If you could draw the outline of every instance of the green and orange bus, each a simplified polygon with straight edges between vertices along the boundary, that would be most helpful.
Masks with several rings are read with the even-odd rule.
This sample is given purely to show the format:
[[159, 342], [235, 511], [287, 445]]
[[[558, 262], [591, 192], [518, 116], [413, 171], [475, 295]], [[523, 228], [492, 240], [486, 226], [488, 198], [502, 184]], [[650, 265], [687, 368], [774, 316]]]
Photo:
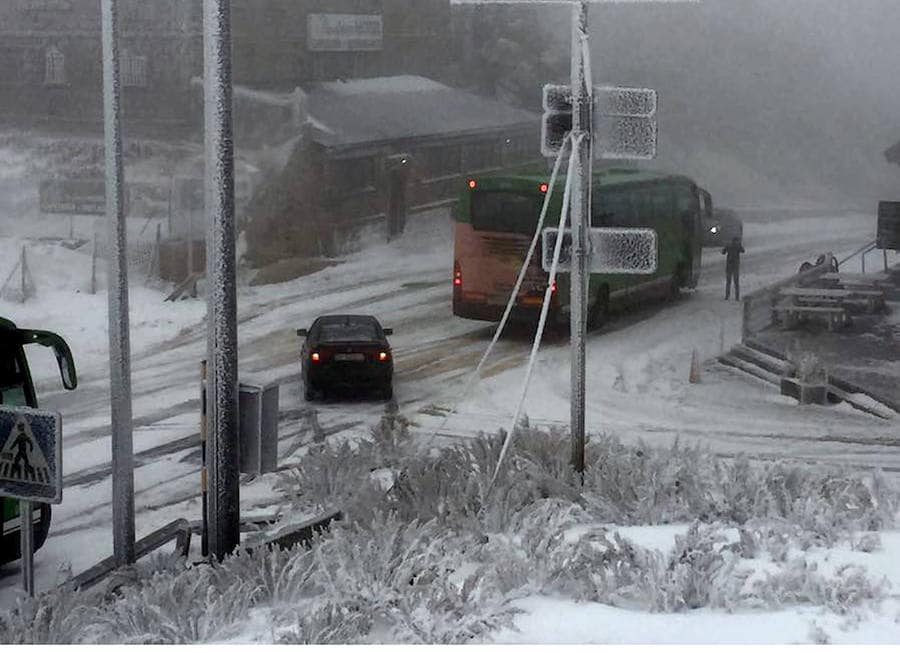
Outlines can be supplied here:
[[[611, 305], [655, 295], [677, 296], [682, 288], [697, 286], [700, 272], [704, 214], [711, 206], [709, 194], [686, 176], [634, 169], [609, 168], [593, 172], [591, 227], [637, 227], [654, 229], [657, 233], [658, 251], [658, 270], [650, 275], [591, 274], [589, 285], [588, 324], [593, 326], [603, 322]], [[539, 170], [526, 170], [518, 172], [495, 173], [468, 179], [456, 207], [455, 220], [453, 286], [453, 314], [465, 318], [490, 321], [500, 320], [531, 242], [548, 188], [548, 172]], [[520, 287], [512, 313], [514, 319], [535, 319], [539, 314], [549, 275], [541, 268], [540, 243]], [[561, 274], [551, 296], [551, 323], [561, 326], [568, 323], [569, 280], [567, 274]], [[561, 206], [565, 176], [560, 173], [544, 226], [556, 227]]]

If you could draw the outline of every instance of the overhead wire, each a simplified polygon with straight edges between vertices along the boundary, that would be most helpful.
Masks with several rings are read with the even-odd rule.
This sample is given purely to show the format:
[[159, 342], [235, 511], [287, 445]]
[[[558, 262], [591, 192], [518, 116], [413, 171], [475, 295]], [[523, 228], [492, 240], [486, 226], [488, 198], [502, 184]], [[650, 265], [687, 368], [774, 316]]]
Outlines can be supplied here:
[[[566, 134], [553, 167], [542, 207], [533, 237], [500, 321], [490, 343], [473, 371], [469, 376], [445, 417], [433, 431], [425, 445], [426, 450], [430, 447], [440, 430], [444, 427], [480, 376], [481, 370], [493, 351], [506, 326], [528, 269], [541, 236], [544, 224], [565, 152], [571, 140], [571, 134]], [[552, 287], [552, 283], [547, 286], [548, 292]]]

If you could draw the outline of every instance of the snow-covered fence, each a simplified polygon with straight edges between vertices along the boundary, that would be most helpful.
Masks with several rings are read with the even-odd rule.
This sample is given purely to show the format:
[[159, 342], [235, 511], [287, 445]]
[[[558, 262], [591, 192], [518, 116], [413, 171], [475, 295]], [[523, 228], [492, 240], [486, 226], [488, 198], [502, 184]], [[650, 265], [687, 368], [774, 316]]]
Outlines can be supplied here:
[[793, 276], [758, 290], [745, 296], [743, 300], [742, 336], [743, 340], [751, 338], [774, 324], [774, 308], [779, 296], [779, 291], [783, 288], [790, 286], [802, 286], [818, 278], [822, 275], [832, 270], [831, 263], [832, 257], [830, 253], [825, 256], [825, 261]]

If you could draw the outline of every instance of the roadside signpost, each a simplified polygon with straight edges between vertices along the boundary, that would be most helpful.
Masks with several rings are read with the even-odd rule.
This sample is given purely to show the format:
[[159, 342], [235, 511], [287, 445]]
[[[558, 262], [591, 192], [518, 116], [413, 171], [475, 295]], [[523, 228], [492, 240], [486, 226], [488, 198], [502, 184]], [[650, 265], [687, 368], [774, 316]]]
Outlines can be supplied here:
[[[451, 4], [527, 4], [568, 5], [572, 9], [571, 84], [567, 93], [564, 85], [544, 86], [544, 111], [541, 150], [546, 157], [558, 153], [567, 132], [571, 134], [575, 151], [574, 163], [567, 173], [572, 178], [571, 195], [570, 314], [571, 336], [571, 412], [572, 466], [583, 479], [585, 434], [585, 346], [588, 280], [588, 270], [592, 269], [588, 227], [590, 223], [591, 165], [593, 157], [621, 159], [650, 159], [656, 155], [656, 93], [651, 89], [603, 86], [594, 88], [591, 83], [588, 20], [588, 3], [593, 2], [693, 2], [697, 0], [451, 0]], [[642, 241], [641, 247], [649, 246], [649, 241]], [[606, 251], [614, 260], [618, 255]]]
[[32, 502], [59, 504], [62, 499], [62, 455], [61, 416], [57, 413], [27, 408], [16, 408], [4, 406], [0, 410], [0, 496], [20, 499], [20, 523], [23, 587], [30, 597], [34, 595], [34, 573], [33, 560], [34, 538], [33, 523], [34, 515]]

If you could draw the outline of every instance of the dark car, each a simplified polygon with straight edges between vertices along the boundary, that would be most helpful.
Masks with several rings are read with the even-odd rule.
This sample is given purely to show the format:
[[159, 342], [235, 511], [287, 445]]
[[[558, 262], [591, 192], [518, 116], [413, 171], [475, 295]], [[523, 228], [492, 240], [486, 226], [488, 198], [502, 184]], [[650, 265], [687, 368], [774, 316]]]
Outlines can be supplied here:
[[297, 329], [297, 335], [306, 337], [301, 354], [301, 373], [305, 388], [305, 397], [308, 401], [341, 391], [373, 391], [380, 399], [389, 400], [392, 396], [393, 356], [386, 336], [392, 334], [392, 330], [383, 328], [374, 317], [366, 315], [335, 315], [318, 317], [309, 329]]
[[704, 219], [704, 231], [703, 242], [704, 246], [723, 246], [731, 242], [736, 237], [741, 241], [743, 234], [743, 224], [734, 211], [726, 208], [715, 208], [710, 219]]

